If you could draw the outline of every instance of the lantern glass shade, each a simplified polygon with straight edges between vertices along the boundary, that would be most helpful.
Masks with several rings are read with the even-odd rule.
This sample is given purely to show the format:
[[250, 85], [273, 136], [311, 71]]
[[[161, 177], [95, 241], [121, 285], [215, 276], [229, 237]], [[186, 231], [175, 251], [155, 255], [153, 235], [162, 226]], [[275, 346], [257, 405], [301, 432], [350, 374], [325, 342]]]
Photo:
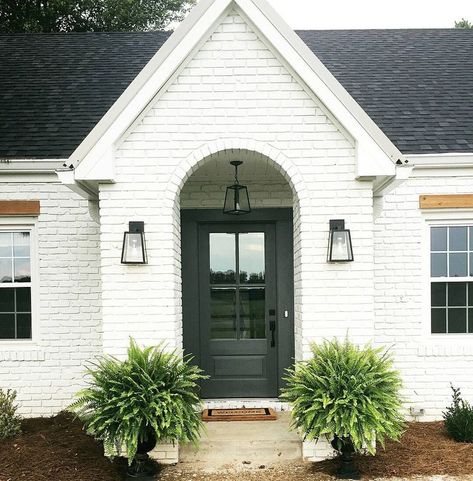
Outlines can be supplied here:
[[146, 248], [143, 230], [139, 230], [140, 226], [137, 229], [136, 222], [133, 230], [130, 222], [130, 231], [124, 233], [121, 263], [126, 264], [147, 264], [147, 257]]
[[328, 262], [349, 262], [354, 260], [353, 253], [350, 230], [344, 228], [344, 221], [331, 221], [330, 232], [329, 236], [328, 257]]
[[223, 212], [226, 214], [231, 214], [236, 215], [247, 214], [251, 212], [249, 197], [247, 187], [239, 184], [235, 184], [227, 187], [226, 192]]

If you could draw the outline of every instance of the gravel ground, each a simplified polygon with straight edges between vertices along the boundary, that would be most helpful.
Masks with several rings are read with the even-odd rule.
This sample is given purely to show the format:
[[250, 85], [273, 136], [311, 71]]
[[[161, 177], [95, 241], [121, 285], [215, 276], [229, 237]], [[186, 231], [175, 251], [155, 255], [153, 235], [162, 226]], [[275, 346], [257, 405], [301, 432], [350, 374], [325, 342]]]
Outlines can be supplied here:
[[[165, 467], [158, 478], [164, 481], [332, 481], [337, 478], [320, 472], [314, 472], [313, 464], [309, 463], [301, 463], [299, 464], [280, 465], [268, 466], [243, 466], [237, 469], [233, 468], [218, 471], [196, 470], [182, 464], [174, 466]], [[465, 475], [457, 477], [449, 476], [440, 476], [426, 476], [377, 478], [363, 477], [362, 480], [381, 481], [473, 481], [473, 475]]]

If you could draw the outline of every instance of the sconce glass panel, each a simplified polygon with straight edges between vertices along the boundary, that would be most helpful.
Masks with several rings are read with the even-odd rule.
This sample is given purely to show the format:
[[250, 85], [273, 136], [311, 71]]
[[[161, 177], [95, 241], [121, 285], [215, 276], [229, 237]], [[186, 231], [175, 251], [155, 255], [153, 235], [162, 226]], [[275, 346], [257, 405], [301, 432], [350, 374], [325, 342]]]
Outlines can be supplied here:
[[124, 237], [122, 251], [122, 257], [121, 262], [124, 264], [147, 264], [147, 259], [146, 250], [144, 236], [144, 232], [125, 232]]

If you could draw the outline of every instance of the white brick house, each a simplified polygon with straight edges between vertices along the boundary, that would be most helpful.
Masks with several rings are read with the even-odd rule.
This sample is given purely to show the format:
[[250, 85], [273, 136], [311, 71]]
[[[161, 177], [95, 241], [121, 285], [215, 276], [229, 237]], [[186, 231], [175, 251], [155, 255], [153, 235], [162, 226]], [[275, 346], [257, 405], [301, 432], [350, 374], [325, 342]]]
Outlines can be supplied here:
[[[263, 0], [203, 0], [172, 35], [136, 34], [136, 42], [158, 42], [156, 52], [129, 86], [100, 106], [100, 81], [113, 81], [114, 76], [90, 66], [89, 75], [98, 77], [84, 89], [91, 101], [80, 108], [100, 113], [97, 124], [81, 120], [78, 105], [64, 108], [34, 89], [25, 88], [28, 106], [59, 116], [69, 114], [68, 122], [49, 127], [41, 115], [18, 125], [4, 113], [0, 123], [0, 271], [0, 386], [17, 389], [24, 415], [50, 415], [65, 407], [80, 385], [85, 361], [103, 352], [123, 356], [131, 335], [144, 345], [160, 343], [191, 352], [212, 377], [203, 389], [204, 397], [242, 405], [243, 399], [277, 399], [283, 368], [310, 355], [309, 343], [334, 336], [391, 346], [405, 382], [406, 406], [425, 409], [424, 420], [438, 419], [449, 400], [449, 383], [461, 386], [466, 397], [473, 398], [473, 286], [468, 281], [473, 272], [473, 127], [453, 117], [429, 123], [429, 99], [399, 120], [387, 104], [374, 121], [314, 53], [310, 32], [294, 33]], [[248, 186], [253, 211], [237, 217], [221, 214], [226, 188], [233, 180], [232, 160], [244, 161], [239, 171], [240, 182]], [[344, 218], [353, 240], [354, 262], [327, 263], [329, 220]], [[123, 234], [131, 221], [144, 221], [148, 263], [142, 266], [121, 264]], [[43, 37], [45, 49], [64, 38], [66, 54], [71, 42], [85, 49], [95, 34]], [[434, 45], [457, 41], [471, 54], [473, 39], [471, 32], [443, 33]], [[17, 84], [5, 75], [3, 103], [22, 107]], [[452, 117], [458, 104], [473, 114], [471, 94], [456, 98], [449, 90]], [[32, 39], [24, 36], [0, 36], [7, 52]], [[98, 39], [114, 56], [113, 43], [135, 38], [112, 35]], [[86, 77], [79, 62], [67, 66], [69, 75]], [[79, 81], [63, 91], [68, 97], [81, 96]], [[473, 80], [464, 74], [453, 80], [467, 91]], [[384, 94], [370, 83], [374, 105]], [[48, 64], [30, 65], [33, 79]], [[397, 94], [402, 96], [394, 70], [389, 76]], [[243, 273], [265, 275], [252, 282]], [[77, 141], [68, 137], [68, 129], [76, 131]], [[81, 136], [74, 122], [86, 125]], [[25, 128], [36, 121], [40, 130]]]

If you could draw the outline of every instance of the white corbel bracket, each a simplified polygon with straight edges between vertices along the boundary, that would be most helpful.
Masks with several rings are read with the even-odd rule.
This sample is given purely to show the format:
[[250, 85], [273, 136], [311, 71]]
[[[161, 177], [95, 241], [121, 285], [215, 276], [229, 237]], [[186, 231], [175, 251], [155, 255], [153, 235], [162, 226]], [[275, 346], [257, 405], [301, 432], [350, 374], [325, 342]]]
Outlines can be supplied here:
[[374, 183], [373, 188], [373, 197], [382, 197], [386, 195], [392, 191], [403, 183], [410, 178], [414, 167], [409, 165], [402, 165], [396, 167], [395, 175], [393, 176], [377, 178]]
[[75, 170], [70, 168], [65, 168], [56, 170], [56, 173], [60, 182], [67, 187], [84, 198], [90, 200], [98, 200], [98, 192], [92, 186], [87, 184], [86, 182], [78, 181], [75, 178]]

